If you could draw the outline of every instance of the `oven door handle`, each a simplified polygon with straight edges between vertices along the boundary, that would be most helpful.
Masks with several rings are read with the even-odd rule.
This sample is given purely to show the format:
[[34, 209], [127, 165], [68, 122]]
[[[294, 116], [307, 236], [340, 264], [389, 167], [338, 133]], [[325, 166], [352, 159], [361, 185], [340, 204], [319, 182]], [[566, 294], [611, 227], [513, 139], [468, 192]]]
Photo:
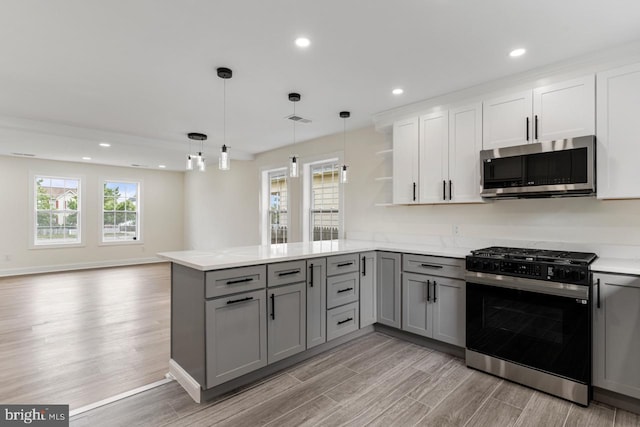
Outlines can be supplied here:
[[481, 285], [495, 286], [504, 288], [542, 293], [556, 296], [565, 297], [576, 298], [584, 300], [589, 300], [589, 287], [580, 285], [544, 281], [517, 277], [467, 271], [465, 275], [466, 282], [475, 283]]

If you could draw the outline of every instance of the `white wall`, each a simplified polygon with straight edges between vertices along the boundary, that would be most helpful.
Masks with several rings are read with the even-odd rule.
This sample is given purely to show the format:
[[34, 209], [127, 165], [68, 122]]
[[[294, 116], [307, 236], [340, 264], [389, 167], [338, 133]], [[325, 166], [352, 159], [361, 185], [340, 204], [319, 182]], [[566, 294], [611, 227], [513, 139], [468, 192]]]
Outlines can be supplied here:
[[[184, 240], [183, 219], [183, 173], [96, 165], [91, 164], [0, 156], [0, 179], [2, 190], [3, 207], [0, 211], [1, 236], [0, 241], [0, 275], [16, 274], [37, 271], [49, 271], [61, 269], [124, 264], [149, 261], [155, 258], [157, 252], [183, 249]], [[31, 220], [30, 201], [31, 195], [29, 189], [30, 173], [58, 176], [82, 176], [83, 197], [82, 202], [84, 247], [46, 249], [42, 248], [30, 249], [30, 228]], [[101, 197], [102, 179], [127, 179], [140, 181], [142, 185], [142, 242], [136, 244], [100, 245]]]

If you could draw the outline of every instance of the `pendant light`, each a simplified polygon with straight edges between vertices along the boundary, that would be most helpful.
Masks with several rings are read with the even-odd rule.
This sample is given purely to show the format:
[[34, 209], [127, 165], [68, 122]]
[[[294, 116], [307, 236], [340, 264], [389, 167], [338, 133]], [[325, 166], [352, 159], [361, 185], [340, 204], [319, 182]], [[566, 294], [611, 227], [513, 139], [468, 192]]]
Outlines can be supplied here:
[[[296, 154], [294, 154], [290, 156], [289, 173], [289, 177], [294, 178], [299, 178], [299, 169], [298, 158]], [[301, 100], [301, 95], [298, 93], [289, 93], [288, 98], [293, 104], [293, 116], [291, 117], [296, 117], [295, 103]], [[296, 137], [296, 121], [297, 120], [293, 119], [293, 146], [295, 149]]]
[[200, 150], [197, 155], [190, 154], [191, 152], [191, 143], [190, 146], [190, 152], [187, 156], [186, 169], [189, 170], [193, 170], [194, 164], [193, 166], [194, 159], [199, 171], [204, 172], [206, 169], [206, 162], [203, 156], [203, 145], [205, 140], [207, 140], [207, 135], [202, 133], [192, 132], [187, 135], [190, 140], [200, 141]]
[[223, 144], [221, 148], [219, 160], [219, 170], [225, 171], [230, 169], [230, 160], [229, 155], [228, 148], [226, 144], [226, 81], [232, 77], [232, 70], [224, 67], [217, 68], [217, 73], [218, 77], [222, 78], [224, 82], [223, 97]]
[[348, 166], [346, 164], [346, 119], [350, 117], [350, 111], [340, 111], [339, 115], [343, 120], [344, 125], [343, 130], [343, 164], [340, 171], [340, 183], [344, 184], [348, 183], [348, 175], [347, 170]]

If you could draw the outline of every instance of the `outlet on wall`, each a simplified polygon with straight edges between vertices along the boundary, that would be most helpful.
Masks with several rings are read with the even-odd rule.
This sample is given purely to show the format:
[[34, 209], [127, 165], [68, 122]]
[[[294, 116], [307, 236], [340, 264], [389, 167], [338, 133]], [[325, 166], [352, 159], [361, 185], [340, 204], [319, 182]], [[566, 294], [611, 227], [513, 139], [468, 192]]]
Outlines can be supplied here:
[[11, 260], [11, 255], [9, 254], [5, 254], [4, 259], [5, 262], [10, 262]]
[[452, 226], [452, 235], [455, 236], [459, 236], [460, 229], [459, 225], [455, 224], [453, 225]]

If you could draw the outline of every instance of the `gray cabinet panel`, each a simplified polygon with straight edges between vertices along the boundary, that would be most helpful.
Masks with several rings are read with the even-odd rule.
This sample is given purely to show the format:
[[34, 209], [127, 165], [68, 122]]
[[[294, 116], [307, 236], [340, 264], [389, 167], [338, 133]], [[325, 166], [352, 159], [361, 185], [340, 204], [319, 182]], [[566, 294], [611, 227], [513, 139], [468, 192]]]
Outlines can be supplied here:
[[326, 342], [326, 259], [322, 258], [307, 260], [307, 325], [306, 323], [307, 330], [306, 335], [307, 349], [311, 348]]
[[376, 294], [377, 257], [375, 252], [360, 253], [360, 326], [361, 328], [375, 323], [377, 319]]
[[289, 284], [302, 282], [306, 281], [306, 264], [304, 260], [299, 261], [293, 261], [270, 264], [267, 265], [268, 287], [271, 287]]
[[212, 271], [207, 272], [205, 282], [206, 284], [205, 297], [209, 298], [260, 289], [266, 286], [266, 265], [259, 265], [257, 266], [243, 267]]
[[268, 363], [272, 363], [300, 352], [306, 349], [306, 282], [269, 289], [268, 294]]
[[352, 272], [357, 272], [359, 268], [359, 263], [358, 254], [356, 253], [354, 254], [340, 255], [327, 257], [327, 276], [332, 276], [334, 275]]
[[[613, 391], [636, 398], [640, 398], [640, 277], [599, 273], [594, 275], [594, 281], [596, 288], [593, 293], [594, 297], [593, 360], [593, 384], [599, 387]], [[597, 307], [597, 290], [598, 282], [600, 287], [600, 308]]]
[[383, 252], [378, 252], [377, 257], [377, 278], [378, 282], [377, 291], [377, 319], [378, 323], [397, 328], [401, 328], [401, 254], [397, 253]]
[[465, 270], [464, 260], [452, 258], [411, 254], [403, 254], [403, 272], [408, 272], [463, 279]]
[[433, 338], [440, 341], [463, 347], [465, 346], [466, 292], [466, 286], [465, 282], [461, 280], [436, 277], [432, 277], [432, 288], [433, 294], [431, 297], [433, 302]]
[[357, 302], [338, 307], [333, 309], [327, 310], [327, 340], [331, 340], [339, 337], [359, 329], [358, 325], [359, 323], [359, 307]]
[[267, 350], [266, 311], [265, 290], [252, 292], [206, 301], [206, 365], [207, 389], [267, 365]]
[[402, 329], [416, 334], [428, 337], [432, 337], [433, 333], [432, 314], [432, 305], [431, 282], [427, 276], [410, 273], [404, 273], [402, 279], [402, 297], [403, 301], [402, 308]]
[[344, 274], [327, 278], [327, 307], [328, 309], [356, 301], [358, 301], [359, 295], [359, 273], [354, 272], [352, 273]]

